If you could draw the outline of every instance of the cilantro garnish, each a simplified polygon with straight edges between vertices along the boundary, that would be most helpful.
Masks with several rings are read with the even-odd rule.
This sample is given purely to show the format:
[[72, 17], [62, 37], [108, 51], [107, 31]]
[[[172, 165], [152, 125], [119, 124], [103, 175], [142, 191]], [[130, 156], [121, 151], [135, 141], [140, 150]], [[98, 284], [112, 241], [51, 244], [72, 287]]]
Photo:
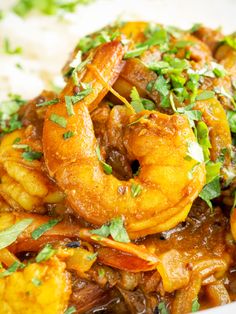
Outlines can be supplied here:
[[131, 105], [134, 109], [136, 113], [138, 113], [144, 110], [143, 102], [142, 101], [136, 88], [137, 87], [133, 87], [131, 91], [130, 97], [131, 99]]
[[110, 174], [112, 173], [112, 167], [108, 164], [102, 160], [101, 154], [99, 146], [96, 147], [96, 152], [98, 159], [100, 162], [102, 166], [105, 173], [109, 175]]
[[56, 252], [56, 250], [52, 248], [52, 245], [50, 244], [46, 244], [42, 250], [40, 251], [36, 257], [36, 262], [39, 263], [45, 261], [46, 261], [52, 257]]
[[77, 311], [75, 307], [76, 306], [72, 306], [68, 308], [64, 313], [65, 314], [72, 314], [76, 312]]
[[160, 302], [158, 305], [158, 309], [160, 314], [169, 314], [169, 312], [166, 306], [165, 302]]
[[3, 44], [3, 49], [4, 53], [12, 55], [17, 54], [23, 53], [22, 52], [22, 48], [20, 47], [12, 48], [10, 42], [8, 38], [5, 38]]
[[54, 113], [49, 117], [50, 120], [56, 124], [57, 124], [63, 128], [66, 128], [67, 124], [67, 120], [62, 116], [58, 115]]
[[14, 242], [15, 242], [17, 238], [33, 221], [33, 219], [24, 219], [16, 223], [10, 227], [1, 231], [0, 232], [0, 249], [2, 249], [10, 245]]
[[64, 140], [66, 140], [74, 136], [74, 132], [72, 131], [67, 131], [69, 132], [65, 132], [63, 135]]
[[32, 238], [35, 240], [37, 240], [39, 238], [46, 232], [52, 228], [61, 221], [58, 219], [52, 219], [47, 222], [43, 224], [36, 229], [31, 233]]
[[219, 176], [217, 176], [217, 177], [203, 187], [202, 191], [200, 192], [199, 197], [203, 199], [208, 205], [211, 209], [212, 207], [211, 200], [219, 196], [221, 192], [220, 181]]
[[204, 91], [203, 91], [199, 94], [196, 96], [196, 100], [207, 100], [213, 98], [215, 96], [215, 92], [214, 91], [210, 91], [206, 90]]
[[143, 54], [148, 48], [148, 46], [144, 46], [142, 47], [136, 48], [125, 53], [124, 58], [125, 59], [137, 57]]
[[141, 185], [133, 183], [132, 182], [131, 189], [131, 196], [134, 198], [141, 194], [142, 189]]
[[35, 278], [32, 278], [31, 282], [35, 285], [33, 286], [36, 286], [37, 287], [42, 285], [41, 279], [40, 281], [37, 277], [33, 277]]
[[69, 96], [65, 96], [66, 109], [67, 109], [68, 116], [74, 115], [75, 113], [73, 107], [72, 98]]
[[196, 312], [200, 309], [200, 305], [198, 301], [198, 298], [195, 298], [192, 302], [192, 312]]
[[29, 161], [38, 160], [42, 157], [43, 153], [42, 152], [32, 151], [26, 151], [22, 153], [22, 157], [26, 160]]
[[236, 111], [227, 110], [226, 113], [227, 113], [227, 117], [231, 132], [236, 133]]
[[188, 159], [189, 158], [201, 163], [202, 162], [204, 161], [204, 157], [202, 148], [198, 143], [193, 141], [189, 141], [187, 144], [187, 154], [186, 158]]
[[56, 98], [48, 101], [46, 101], [39, 103], [36, 104], [36, 107], [42, 107], [51, 105], [55, 104], [59, 102], [59, 100], [60, 99]]
[[6, 270], [2, 272], [0, 272], [0, 278], [3, 278], [9, 276], [13, 273], [17, 271], [19, 269], [21, 269], [25, 267], [25, 264], [21, 263], [17, 261], [15, 262]]
[[95, 234], [103, 237], [107, 237], [110, 235], [114, 240], [118, 242], [129, 243], [130, 241], [129, 237], [126, 230], [124, 226], [124, 223], [122, 217], [119, 217], [112, 219], [109, 223], [102, 226], [101, 228], [89, 231], [93, 234]]

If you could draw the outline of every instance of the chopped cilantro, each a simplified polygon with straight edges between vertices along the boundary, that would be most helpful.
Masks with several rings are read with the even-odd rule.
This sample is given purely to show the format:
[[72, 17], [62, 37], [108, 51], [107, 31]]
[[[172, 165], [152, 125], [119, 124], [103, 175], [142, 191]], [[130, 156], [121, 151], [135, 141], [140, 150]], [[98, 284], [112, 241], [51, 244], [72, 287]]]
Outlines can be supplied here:
[[202, 162], [204, 161], [204, 157], [202, 148], [198, 143], [193, 141], [189, 141], [187, 145], [187, 158], [188, 158], [192, 159], [198, 162]]
[[136, 87], [133, 87], [131, 91], [130, 97], [131, 99], [131, 105], [134, 109], [136, 113], [138, 113], [144, 110], [144, 106], [142, 100], [139, 95], [138, 91], [137, 91]]
[[32, 238], [35, 240], [37, 240], [39, 238], [46, 232], [52, 228], [61, 221], [58, 219], [52, 219], [47, 222], [43, 224], [36, 229], [31, 233]]
[[68, 308], [64, 313], [65, 314], [71, 314], [76, 313], [77, 310], [76, 310], [75, 306], [72, 306]]
[[118, 218], [113, 218], [110, 222], [102, 226], [101, 228], [89, 231], [93, 234], [95, 234], [103, 237], [107, 237], [110, 235], [116, 241], [126, 243], [130, 242], [130, 240], [126, 230], [124, 226], [124, 223], [122, 217], [116, 217]]
[[67, 120], [62, 116], [58, 115], [54, 113], [52, 114], [51, 115], [49, 119], [53, 122], [64, 128], [66, 128], [67, 124]]
[[46, 15], [53, 15], [58, 13], [59, 12], [74, 12], [78, 4], [85, 5], [90, 3], [94, 0], [59, 0], [61, 1], [55, 0], [39, 0], [41, 1], [35, 0], [18, 0], [16, 4], [13, 7], [13, 11], [18, 15], [22, 17], [24, 17], [34, 10]]
[[24, 219], [16, 223], [8, 228], [1, 231], [0, 232], [0, 249], [2, 249], [10, 245], [14, 242], [15, 242], [17, 238], [33, 221], [33, 219]]
[[124, 59], [133, 58], [137, 57], [144, 53], [148, 48], [148, 46], [142, 46], [144, 47], [140, 47], [129, 51], [125, 53], [124, 58]]
[[199, 94], [196, 96], [196, 100], [200, 101], [201, 100], [205, 100], [213, 98], [215, 96], [215, 92], [214, 91], [210, 91], [206, 90], [204, 91], [203, 91]]
[[168, 95], [169, 93], [169, 86], [167, 82], [163, 76], [161, 75], [160, 75], [155, 82], [153, 88], [158, 91], [161, 95], [161, 96], [165, 96], [164, 97]]
[[90, 94], [92, 92], [92, 88], [90, 84], [82, 83], [80, 83], [81, 85], [84, 89], [76, 94], [75, 96], [71, 96], [71, 100], [73, 104], [74, 104], [80, 101]]
[[206, 184], [207, 184], [214, 180], [215, 178], [220, 176], [220, 171], [222, 164], [219, 162], [215, 162], [217, 163], [210, 161], [208, 161], [205, 166], [206, 166]]
[[207, 126], [203, 121], [199, 121], [201, 122], [198, 122], [196, 130], [197, 130], [197, 138], [199, 143], [202, 148], [204, 156], [204, 160], [207, 161], [208, 161], [210, 156], [210, 152], [209, 149], [211, 148], [211, 144], [209, 138], [209, 131]]
[[42, 107], [51, 105], [55, 104], [59, 102], [59, 100], [60, 99], [56, 98], [48, 101], [46, 101], [39, 103], [36, 104], [36, 107]]
[[211, 200], [219, 196], [221, 192], [221, 190], [219, 176], [217, 177], [203, 187], [202, 191], [200, 192], [199, 197], [203, 199], [208, 205], [211, 209], [212, 207]]
[[189, 31], [191, 33], [193, 33], [199, 30], [202, 26], [202, 24], [200, 23], [195, 23], [191, 28]]
[[29, 161], [38, 160], [42, 157], [43, 153], [42, 152], [32, 151], [26, 151], [22, 153], [22, 157], [26, 160]]
[[33, 279], [31, 280], [35, 287], [36, 286], [37, 287], [42, 285], [41, 279], [40, 281], [37, 277], [33, 277], [35, 278], [31, 278]]
[[158, 309], [160, 314], [169, 314], [169, 312], [166, 306], [165, 302], [160, 302], [158, 305]]
[[192, 302], [192, 310], [191, 308], [192, 312], [196, 312], [200, 309], [200, 305], [198, 301], [198, 298], [195, 298]]
[[211, 62], [211, 65], [213, 69], [213, 73], [214, 73], [216, 77], [224, 77], [227, 73], [227, 72], [223, 66], [222, 65], [215, 62]]
[[74, 136], [74, 132], [72, 131], [67, 131], [69, 132], [65, 132], [63, 135], [64, 140], [68, 139]]
[[36, 257], [36, 262], [39, 263], [43, 261], [46, 261], [52, 257], [56, 252], [56, 250], [52, 248], [51, 244], [46, 244], [42, 250], [40, 251]]
[[0, 272], [0, 278], [3, 278], [9, 276], [13, 273], [17, 271], [19, 269], [21, 269], [25, 267], [25, 265], [24, 264], [17, 261], [15, 261], [8, 269], [2, 272]]
[[98, 145], [96, 148], [96, 152], [98, 159], [102, 165], [104, 172], [109, 175], [110, 174], [112, 173], [112, 168], [109, 164], [105, 163], [102, 159], [100, 149]]
[[65, 96], [66, 109], [67, 109], [68, 116], [74, 115], [75, 113], [73, 107], [72, 101], [72, 97], [70, 96]]
[[90, 261], [94, 260], [94, 258], [95, 260], [98, 254], [96, 251], [95, 253], [93, 253], [87, 256], [86, 259]]
[[20, 54], [22, 52], [22, 48], [20, 47], [12, 48], [10, 42], [8, 38], [5, 38], [3, 44], [3, 49], [6, 54], [12, 54], [10, 55], [16, 54]]
[[142, 189], [141, 185], [133, 183], [132, 182], [131, 189], [131, 196], [134, 198], [141, 194]]
[[236, 101], [235, 101], [233, 96], [227, 91], [225, 89], [222, 85], [221, 87], [217, 87], [214, 89], [215, 93], [219, 95], [219, 96], [223, 96], [227, 98], [231, 101], [235, 108], [236, 108]]
[[148, 99], [142, 98], [141, 99], [142, 103], [144, 107], [144, 109], [152, 111], [153, 110], [155, 110], [156, 106], [154, 102]]
[[100, 278], [103, 278], [105, 276], [105, 272], [104, 268], [99, 268], [98, 270], [98, 274]]
[[227, 36], [223, 39], [221, 43], [224, 44], [225, 44], [234, 49], [235, 51], [236, 49], [236, 37], [232, 35], [231, 36]]
[[227, 110], [226, 113], [227, 113], [227, 117], [231, 132], [236, 133], [236, 111]]
[[181, 41], [177, 41], [175, 45], [175, 47], [179, 48], [183, 48], [195, 45], [196, 44], [192, 41], [184, 40], [179, 40]]

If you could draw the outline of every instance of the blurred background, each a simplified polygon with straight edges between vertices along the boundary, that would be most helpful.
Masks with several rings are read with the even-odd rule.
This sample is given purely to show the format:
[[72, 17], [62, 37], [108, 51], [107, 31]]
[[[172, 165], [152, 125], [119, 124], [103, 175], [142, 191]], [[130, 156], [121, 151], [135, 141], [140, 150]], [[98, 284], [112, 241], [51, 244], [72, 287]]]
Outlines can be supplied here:
[[80, 37], [92, 32], [117, 19], [124, 20], [148, 20], [169, 25], [173, 25], [186, 29], [190, 28], [193, 23], [201, 23], [214, 28], [221, 27], [226, 34], [236, 30], [236, 0], [199, 0], [195, 1], [189, 0], [39, 0], [0, 0], [0, 101], [6, 99], [9, 93], [18, 94], [27, 99], [34, 97], [43, 89], [60, 87], [63, 83], [60, 74], [60, 70], [78, 41]]

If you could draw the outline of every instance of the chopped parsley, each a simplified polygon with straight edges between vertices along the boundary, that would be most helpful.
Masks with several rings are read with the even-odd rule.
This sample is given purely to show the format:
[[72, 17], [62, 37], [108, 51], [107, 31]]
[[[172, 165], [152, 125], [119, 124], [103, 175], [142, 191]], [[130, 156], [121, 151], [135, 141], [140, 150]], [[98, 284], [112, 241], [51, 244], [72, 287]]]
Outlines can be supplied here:
[[211, 209], [212, 207], [211, 200], [219, 196], [221, 192], [221, 190], [219, 176], [204, 186], [202, 190], [199, 195], [199, 197], [203, 199], [208, 205]]
[[92, 91], [92, 89], [91, 84], [84, 83], [80, 83], [83, 88], [83, 90], [79, 92], [74, 96], [71, 96], [71, 100], [73, 104], [74, 104], [80, 101], [90, 94]]
[[206, 162], [208, 161], [210, 156], [210, 152], [209, 149], [211, 148], [211, 144], [209, 138], [209, 131], [207, 126], [203, 121], [199, 121], [196, 128], [197, 134], [198, 143], [199, 143], [202, 148], [204, 157], [204, 159]]
[[135, 198], [140, 195], [140, 194], [142, 190], [142, 189], [141, 185], [134, 183], [132, 183], [131, 188], [131, 195], [134, 199]]
[[96, 152], [98, 159], [100, 162], [102, 166], [105, 173], [109, 175], [110, 174], [112, 173], [112, 167], [108, 164], [102, 160], [101, 154], [99, 146], [96, 147]]
[[148, 46], [144, 46], [142, 47], [136, 48], [125, 53], [124, 58], [124, 59], [133, 58], [137, 57], [143, 54], [148, 48]]
[[51, 244], [46, 244], [42, 250], [40, 251], [36, 257], [36, 262], [39, 263], [45, 261], [46, 261], [52, 257], [56, 252], [56, 250], [52, 248]]
[[40, 107], [49, 106], [55, 104], [59, 102], [59, 100], [60, 99], [56, 98], [48, 101], [46, 101], [39, 103], [36, 104], [36, 107]]
[[57, 124], [63, 128], [66, 128], [67, 124], [67, 120], [62, 116], [58, 115], [54, 113], [52, 114], [51, 115], [49, 119], [53, 122]]
[[21, 269], [25, 267], [25, 264], [21, 263], [17, 261], [15, 261], [8, 269], [2, 272], [0, 272], [0, 278], [3, 278], [9, 276], [15, 272], [19, 269]]
[[33, 219], [24, 219], [16, 223], [10, 227], [1, 231], [0, 232], [0, 250], [10, 245], [15, 242], [18, 237], [33, 221]]
[[227, 110], [226, 113], [227, 113], [227, 117], [231, 132], [236, 133], [236, 111]]
[[129, 237], [126, 230], [124, 226], [124, 222], [122, 217], [116, 217], [118, 218], [113, 218], [109, 223], [102, 226], [101, 228], [89, 231], [93, 234], [95, 234], [104, 237], [108, 237], [110, 234], [115, 241], [125, 243], [129, 243], [130, 241]]
[[236, 37], [233, 35], [229, 36], [226, 36], [221, 42], [221, 44], [225, 44], [234, 49], [235, 51], [236, 49]]
[[200, 308], [200, 305], [198, 301], [198, 298], [195, 298], [192, 302], [192, 307], [191, 311], [193, 312], [197, 312]]
[[63, 135], [64, 140], [68, 139], [74, 136], [74, 132], [72, 131], [67, 131], [69, 132], [65, 132]]
[[58, 219], [52, 219], [47, 222], [43, 224], [36, 229], [31, 233], [32, 238], [35, 240], [37, 240], [39, 238], [46, 232], [52, 228], [61, 221]]

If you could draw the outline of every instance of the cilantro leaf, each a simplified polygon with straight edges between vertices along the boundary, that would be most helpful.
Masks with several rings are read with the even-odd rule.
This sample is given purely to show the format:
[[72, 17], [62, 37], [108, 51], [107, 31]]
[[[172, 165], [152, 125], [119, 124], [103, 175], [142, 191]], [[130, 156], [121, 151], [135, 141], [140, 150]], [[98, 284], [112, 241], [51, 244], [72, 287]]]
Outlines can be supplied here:
[[1, 231], [0, 232], [0, 249], [2, 249], [10, 245], [14, 242], [15, 242], [17, 238], [33, 221], [33, 219], [24, 219], [16, 223], [10, 227]]
[[208, 204], [211, 209], [212, 207], [211, 203], [210, 201], [215, 198], [219, 196], [221, 192], [221, 190], [219, 176], [204, 186], [202, 190], [199, 195], [199, 197], [203, 199]]
[[204, 157], [202, 148], [199, 144], [199, 143], [193, 141], [189, 141], [187, 144], [187, 158], [190, 158], [198, 162], [202, 162], [204, 161]]
[[124, 229], [123, 221], [122, 217], [118, 217], [111, 220], [110, 227], [110, 233], [113, 239], [119, 242], [125, 243], [129, 243], [130, 241], [129, 237], [125, 228]]
[[158, 309], [160, 314], [169, 314], [169, 312], [166, 306], [165, 302], [160, 302], [158, 305]]
[[210, 152], [209, 149], [211, 148], [211, 144], [209, 138], [209, 131], [207, 126], [203, 121], [199, 121], [197, 125], [196, 131], [197, 129], [197, 134], [198, 142], [202, 148], [204, 156], [204, 160], [207, 161], [208, 161], [210, 156]]
[[159, 92], [162, 96], [167, 96], [169, 93], [169, 86], [167, 82], [163, 76], [161, 75], [160, 75], [155, 82], [153, 88]]
[[203, 91], [199, 94], [197, 95], [196, 100], [205, 100], [213, 98], [215, 96], [215, 92], [214, 91], [210, 91], [206, 90], [204, 91]]
[[71, 314], [76, 313], [77, 310], [76, 310], [75, 306], [72, 306], [68, 308], [64, 313], [65, 314]]
[[19, 269], [21, 269], [25, 267], [25, 265], [24, 264], [17, 261], [15, 261], [8, 269], [0, 273], [0, 278], [3, 278], [9, 276], [13, 273]]
[[198, 301], [198, 298], [195, 298], [192, 302], [192, 312], [196, 312], [200, 309], [200, 305]]
[[52, 257], [56, 252], [56, 250], [52, 248], [51, 244], [46, 244], [42, 250], [40, 251], [36, 257], [36, 262], [39, 263], [43, 261], [46, 261]]
[[227, 110], [226, 113], [227, 113], [227, 117], [231, 132], [236, 133], [236, 111]]
[[46, 232], [52, 228], [61, 221], [58, 219], [52, 219], [47, 222], [43, 224], [36, 229], [31, 233], [32, 238], [35, 240], [37, 240], [39, 238]]
[[142, 100], [139, 95], [138, 91], [137, 91], [136, 87], [133, 87], [131, 91], [130, 98], [131, 96], [131, 105], [134, 109], [136, 113], [138, 113], [144, 110], [144, 106]]
[[112, 167], [110, 165], [103, 161], [100, 150], [99, 146], [96, 147], [96, 152], [98, 159], [100, 162], [103, 168], [104, 172], [108, 175], [112, 173]]

